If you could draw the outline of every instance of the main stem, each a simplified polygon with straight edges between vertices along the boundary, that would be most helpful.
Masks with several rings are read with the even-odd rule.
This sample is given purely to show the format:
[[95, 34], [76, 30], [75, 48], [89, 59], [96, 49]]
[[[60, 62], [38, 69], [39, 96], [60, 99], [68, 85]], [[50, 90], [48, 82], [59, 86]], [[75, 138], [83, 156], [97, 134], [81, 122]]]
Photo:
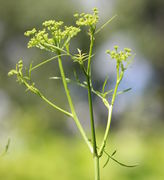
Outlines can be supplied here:
[[95, 173], [95, 180], [100, 180], [100, 171], [99, 158], [98, 156], [95, 156], [94, 159]]
[[90, 117], [91, 131], [92, 135], [93, 151], [93, 155], [95, 170], [95, 180], [100, 180], [100, 173], [99, 162], [99, 158], [97, 150], [96, 136], [95, 129], [94, 119], [93, 110], [92, 100], [91, 87], [91, 67], [90, 69], [91, 63], [91, 59], [93, 47], [94, 38], [92, 33], [90, 36], [90, 46], [88, 62], [87, 73], [87, 77], [88, 93], [88, 99], [89, 105]]

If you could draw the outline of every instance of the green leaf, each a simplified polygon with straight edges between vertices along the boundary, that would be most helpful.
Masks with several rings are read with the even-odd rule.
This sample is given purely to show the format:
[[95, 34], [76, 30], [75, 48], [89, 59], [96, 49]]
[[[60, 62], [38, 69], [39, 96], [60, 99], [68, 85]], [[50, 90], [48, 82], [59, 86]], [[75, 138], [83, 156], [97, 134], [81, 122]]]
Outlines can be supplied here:
[[[82, 82], [81, 84], [79, 80], [79, 82], [77, 81], [72, 80], [68, 78], [66, 78], [67, 83], [73, 83], [81, 87], [86, 88], [88, 87], [84, 84]], [[51, 77], [48, 79], [57, 80], [63, 80], [61, 79], [63, 78], [59, 77], [55, 76], [57, 77]]]
[[[78, 78], [76, 81], [75, 81], [68, 78], [66, 78], [66, 81], [69, 83], [73, 83], [83, 88], [87, 89], [87, 82], [85, 81], [84, 80], [82, 84]], [[101, 98], [105, 105], [108, 105], [107, 100], [104, 98], [102, 93], [98, 91], [96, 91], [92, 88], [91, 87], [91, 91], [99, 97]], [[57, 80], [63, 80], [61, 79], [63, 78], [59, 77], [55, 76], [57, 77], [51, 77], [48, 79]]]
[[[82, 84], [77, 76], [76, 72], [74, 70], [75, 73], [76, 81], [72, 80], [68, 78], [66, 78], [67, 83], [73, 83], [83, 88], [87, 89], [87, 82], [85, 81], [84, 80]], [[100, 98], [101, 98], [102, 101], [107, 108], [109, 108], [109, 104], [107, 100], [104, 96], [104, 94], [100, 92], [93, 89], [93, 88], [92, 86], [91, 91], [95, 94]], [[56, 77], [51, 77], [48, 79], [57, 80], [62, 80], [62, 78], [60, 77], [54, 76]], [[107, 95], [114, 90], [110, 90], [107, 92], [105, 92]]]
[[[109, 155], [108, 157], [107, 155], [107, 159], [104, 165], [103, 166], [104, 169], [108, 163], [110, 159]], [[115, 155], [117, 151], [115, 150], [111, 155], [111, 157]]]
[[103, 85], [102, 89], [102, 93], [104, 93], [105, 89], [108, 79], [108, 77], [106, 77], [104, 82]]
[[[109, 158], [110, 159], [111, 159], [118, 164], [124, 167], [131, 168], [139, 166], [137, 165], [139, 164], [133, 165], [128, 165], [121, 162], [114, 158], [112, 157], [114, 156], [110, 155], [104, 150], [104, 152]], [[114, 155], [116, 153], [115, 151]], [[109, 161], [109, 160], [108, 159], [108, 161]]]
[[133, 54], [130, 60], [128, 60], [126, 65], [124, 69], [126, 70], [130, 64], [131, 64], [134, 59], [136, 54]]
[[113, 89], [106, 91], [104, 94], [105, 97], [113, 92]]
[[31, 62], [29, 68], [29, 79], [31, 79], [31, 77], [32, 65], [33, 62]]
[[41, 66], [47, 63], [52, 61], [53, 60], [58, 58], [59, 57], [63, 56], [67, 56], [67, 54], [60, 54], [62, 55], [57, 55], [50, 58], [46, 60], [45, 60], [42, 62], [33, 67], [32, 66], [30, 72], [34, 70], [35, 69], [36, 69]]
[[2, 152], [1, 156], [4, 156], [8, 151], [10, 144], [10, 138], [9, 138], [5, 147], [5, 149], [3, 153]]
[[8, 72], [8, 76], [12, 76], [17, 74], [18, 73], [17, 70], [13, 69]]
[[111, 21], [117, 17], [117, 15], [115, 15], [111, 18], [100, 27], [95, 33], [96, 35], [98, 33], [106, 27]]
[[[56, 77], [51, 77], [48, 79], [58, 80], [62, 80], [62, 78], [60, 77], [54, 76]], [[72, 80], [68, 78], [66, 78], [66, 80], [68, 83], [72, 82]]]
[[6, 154], [8, 150], [10, 145], [10, 138], [9, 138], [7, 143], [5, 147], [5, 152]]
[[116, 94], [119, 95], [125, 93], [131, 90], [133, 88], [128, 88], [122, 91], [120, 91]]
[[80, 82], [80, 81], [75, 69], [73, 70], [74, 76], [75, 78], [78, 83]]

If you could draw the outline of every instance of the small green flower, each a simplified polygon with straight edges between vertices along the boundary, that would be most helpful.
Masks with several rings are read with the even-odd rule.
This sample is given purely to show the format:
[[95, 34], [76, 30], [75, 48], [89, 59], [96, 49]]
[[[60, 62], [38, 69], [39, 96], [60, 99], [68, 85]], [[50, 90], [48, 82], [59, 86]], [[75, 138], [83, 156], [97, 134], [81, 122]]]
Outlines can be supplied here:
[[131, 52], [130, 54], [131, 50], [132, 49], [126, 48], [124, 48], [124, 51], [122, 51], [118, 52], [118, 46], [114, 46], [114, 50], [111, 51], [109, 50], [106, 51], [107, 54], [110, 54], [111, 58], [114, 59], [118, 62], [126, 61], [129, 56], [131, 56]]
[[78, 12], [77, 14], [76, 12], [74, 15], [75, 18], [78, 18], [79, 16]]
[[119, 68], [121, 68], [121, 71], [124, 72], [127, 68], [129, 64], [130, 64], [132, 59], [130, 60], [127, 59], [133, 54], [129, 53], [131, 52], [131, 49], [127, 48], [124, 48], [124, 51], [119, 51], [118, 53], [118, 46], [114, 46], [114, 50], [110, 51], [111, 50], [107, 50], [106, 53], [110, 55], [112, 59], [115, 59], [117, 63], [117, 68], [119, 72]]
[[71, 38], [77, 35], [80, 31], [80, 29], [76, 27], [71, 26], [67, 27], [69, 26], [65, 26], [65, 30], [63, 32], [65, 37], [66, 36]]
[[34, 28], [30, 31], [25, 32], [25, 35], [28, 36], [32, 36], [29, 42], [28, 43], [28, 48], [35, 47], [49, 51], [53, 51], [52, 52], [56, 51], [56, 47], [59, 48], [66, 48], [70, 42], [70, 40], [80, 32], [80, 28], [72, 26], [64, 26], [63, 28], [63, 21], [60, 21], [50, 20], [42, 23], [43, 29], [38, 31]]
[[46, 21], [42, 23], [43, 27], [45, 27], [49, 30], [52, 31], [56, 31], [54, 30], [60, 29], [58, 28], [62, 26], [64, 22], [62, 21], [49, 20], [47, 21]]
[[76, 24], [79, 26], [87, 26], [94, 27], [94, 29], [97, 23], [99, 18], [98, 16], [98, 12], [97, 8], [94, 8], [93, 10], [93, 14], [89, 14], [81, 13], [80, 15], [77, 13], [73, 16], [80, 19], [77, 19]]
[[116, 44], [114, 47], [114, 48], [117, 52], [118, 47]]
[[111, 51], [110, 50], [106, 50], [106, 53], [109, 54], [110, 54]]
[[36, 29], [34, 27], [33, 29], [25, 32], [24, 35], [27, 36], [31, 36], [35, 34], [36, 33]]
[[23, 62], [22, 60], [18, 60], [20, 61], [16, 64], [16, 68], [9, 71], [8, 76], [11, 76], [16, 75], [17, 79], [17, 81], [19, 84], [23, 84], [25, 85], [27, 89], [25, 90], [29, 90], [34, 93], [40, 95], [40, 94], [39, 90], [35, 87], [35, 83], [33, 82], [31, 82], [31, 77], [30, 79], [29, 75], [24, 75], [23, 70]]
[[125, 51], [129, 53], [131, 52], [131, 49], [127, 48], [124, 48], [124, 52]]
[[14, 69], [13, 69], [8, 72], [8, 76], [18, 75], [17, 74], [18, 72]]

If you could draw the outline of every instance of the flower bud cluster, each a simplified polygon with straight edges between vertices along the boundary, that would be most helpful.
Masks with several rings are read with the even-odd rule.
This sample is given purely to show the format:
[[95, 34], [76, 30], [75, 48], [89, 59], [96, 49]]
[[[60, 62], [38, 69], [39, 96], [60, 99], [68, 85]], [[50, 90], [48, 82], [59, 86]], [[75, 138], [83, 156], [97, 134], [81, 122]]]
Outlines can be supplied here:
[[32, 30], [31, 32], [29, 31], [28, 30], [25, 34], [27, 37], [27, 33], [31, 35], [29, 36], [33, 36], [28, 43], [28, 48], [35, 47], [37, 47], [41, 49], [45, 49], [45, 43], [47, 43], [51, 44], [53, 42], [52, 37], [50, 40], [48, 37], [48, 32], [47, 34], [45, 29], [42, 30], [36, 31], [34, 31], [36, 32], [32, 34]]
[[114, 46], [114, 50], [111, 51], [109, 50], [106, 51], [107, 54], [110, 54], [111, 58], [114, 59], [118, 62], [126, 61], [129, 56], [131, 56], [131, 49], [127, 48], [123, 48], [125, 49], [123, 51], [119, 51], [118, 53], [118, 46]]
[[13, 69], [9, 71], [8, 76], [11, 76], [16, 75], [17, 76], [17, 80], [21, 85], [24, 81], [23, 74], [22, 70], [23, 72], [23, 62], [24, 61], [20, 60], [19, 61], [16, 65], [16, 69]]
[[43, 26], [48, 28], [48, 30], [53, 31], [57, 30], [58, 28], [59, 30], [59, 26], [60, 28], [63, 24], [63, 21], [59, 21], [49, 20], [42, 23]]
[[27, 36], [31, 36], [35, 34], [36, 33], [36, 29], [34, 27], [33, 29], [25, 32], [24, 35]]
[[34, 93], [40, 95], [41, 95], [38, 89], [36, 88], [34, 83], [32, 82], [31, 81], [30, 77], [28, 76], [24, 76], [23, 71], [23, 62], [24, 61], [20, 60], [19, 61], [16, 65], [16, 69], [13, 69], [9, 71], [8, 76], [12, 76], [15, 75], [17, 76], [17, 80], [20, 84], [24, 84], [26, 86], [27, 90], [29, 90]]
[[98, 14], [98, 9], [96, 8], [93, 9], [93, 14], [87, 14], [83, 13], [79, 14], [77, 13], [73, 15], [75, 16], [73, 17], [78, 18], [76, 22], [77, 25], [80, 26], [96, 26], [96, 25], [98, 21], [98, 17], [99, 19]]
[[25, 36], [31, 36], [31, 38], [28, 44], [28, 48], [35, 47], [42, 49], [53, 51], [53, 46], [60, 47], [58, 48], [63, 48], [70, 42], [71, 38], [72, 38], [77, 35], [78, 32], [80, 32], [80, 28], [72, 26], [66, 26], [62, 27], [63, 23], [62, 21], [58, 21], [50, 20], [49, 21], [45, 21], [42, 25], [43, 25], [43, 30], [40, 30], [38, 31], [34, 28], [30, 31], [25, 32]]

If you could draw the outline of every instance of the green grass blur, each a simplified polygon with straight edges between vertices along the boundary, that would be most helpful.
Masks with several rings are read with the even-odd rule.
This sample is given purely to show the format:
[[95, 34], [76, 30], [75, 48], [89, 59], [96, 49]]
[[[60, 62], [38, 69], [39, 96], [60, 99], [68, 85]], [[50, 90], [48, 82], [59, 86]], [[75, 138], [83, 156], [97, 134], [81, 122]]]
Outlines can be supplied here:
[[[9, 151], [6, 155], [0, 158], [0, 179], [7, 180], [70, 180], [89, 180], [94, 179], [93, 162], [88, 150], [79, 137], [75, 138], [69, 138], [65, 136], [57, 135], [52, 135], [47, 135], [41, 136], [38, 138], [34, 138], [25, 143], [18, 143], [18, 138], [12, 139]], [[163, 180], [164, 174], [163, 170], [164, 162], [163, 150], [164, 148], [164, 134], [153, 134], [153, 136], [142, 137], [131, 131], [123, 130], [110, 136], [109, 144], [107, 148], [111, 154], [116, 147], [117, 151], [115, 158], [120, 160], [125, 163], [132, 164], [138, 164], [138, 166], [134, 168], [126, 168], [121, 166], [110, 160], [108, 164], [105, 168], [102, 168], [105, 162], [107, 157], [104, 156], [101, 161], [101, 168], [102, 180], [114, 179], [131, 180], [131, 179], [138, 180]]]

